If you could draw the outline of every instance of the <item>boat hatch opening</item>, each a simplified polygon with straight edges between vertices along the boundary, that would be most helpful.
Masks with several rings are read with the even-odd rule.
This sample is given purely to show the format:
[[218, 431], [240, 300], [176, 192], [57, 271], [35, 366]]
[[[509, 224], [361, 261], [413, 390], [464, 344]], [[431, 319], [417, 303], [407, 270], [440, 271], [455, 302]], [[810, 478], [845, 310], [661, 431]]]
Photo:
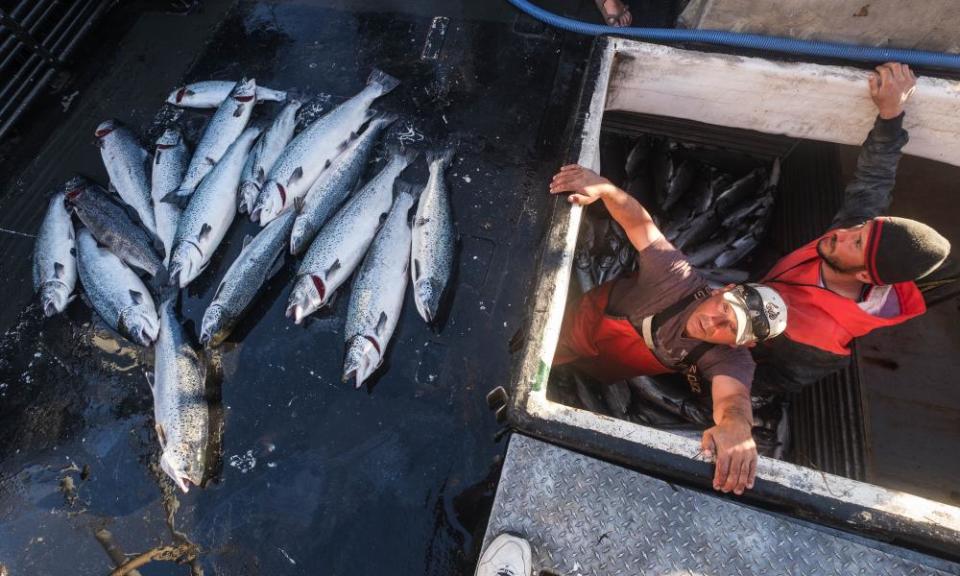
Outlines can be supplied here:
[[[646, 133], [696, 143], [700, 140], [728, 139], [719, 146], [736, 149], [764, 163], [796, 152], [804, 141], [859, 146], [875, 121], [875, 109], [865, 89], [867, 70], [693, 51], [621, 39], [599, 38], [585, 74], [566, 163], [575, 162], [599, 171], [602, 161], [601, 134]], [[556, 401], [550, 390], [551, 365], [571, 287], [572, 267], [584, 210], [558, 198], [540, 256], [538, 282], [531, 304], [528, 330], [513, 377], [508, 416], [512, 428], [567, 447], [672, 480], [709, 489], [713, 466], [703, 459], [698, 438], [600, 414]], [[954, 559], [960, 558], [960, 508], [854, 479], [862, 474], [838, 470], [850, 478], [775, 458], [760, 457], [756, 486], [743, 497], [746, 501], [771, 506], [836, 526], [898, 542]], [[911, 137], [904, 153], [960, 167], [960, 82], [921, 77], [904, 124]]]

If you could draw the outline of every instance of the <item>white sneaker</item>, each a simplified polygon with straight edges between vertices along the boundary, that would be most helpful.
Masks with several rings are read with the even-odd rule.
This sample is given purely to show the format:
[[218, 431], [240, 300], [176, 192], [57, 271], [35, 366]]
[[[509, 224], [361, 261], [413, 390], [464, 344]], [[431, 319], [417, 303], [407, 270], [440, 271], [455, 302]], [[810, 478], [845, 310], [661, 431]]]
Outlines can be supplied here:
[[504, 533], [497, 536], [482, 553], [476, 569], [476, 576], [531, 576], [532, 568], [532, 557], [530, 545], [525, 539]]

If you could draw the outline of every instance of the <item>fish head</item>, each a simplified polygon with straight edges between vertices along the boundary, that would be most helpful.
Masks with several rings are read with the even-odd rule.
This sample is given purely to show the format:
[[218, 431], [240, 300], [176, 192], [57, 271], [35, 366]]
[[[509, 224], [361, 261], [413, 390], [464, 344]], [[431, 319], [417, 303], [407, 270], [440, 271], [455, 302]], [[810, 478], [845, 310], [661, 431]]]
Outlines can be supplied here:
[[57, 280], [52, 280], [43, 284], [40, 291], [41, 304], [46, 317], [51, 317], [63, 311], [72, 300], [70, 288], [64, 283]]
[[182, 140], [181, 132], [175, 128], [167, 128], [157, 141], [157, 149], [163, 150], [164, 149], [169, 149], [179, 145]]
[[244, 180], [241, 184], [239, 190], [239, 201], [238, 210], [242, 213], [252, 213], [257, 201], [257, 199], [260, 194], [261, 190], [260, 186], [254, 180]]
[[64, 185], [63, 190], [65, 207], [69, 210], [72, 207], [76, 206], [82, 199], [84, 191], [88, 188], [88, 181], [82, 177], [78, 176], [67, 181]]
[[199, 247], [195, 243], [188, 241], [182, 241], [176, 244], [170, 259], [169, 272], [169, 279], [170, 285], [176, 285], [182, 288], [186, 287], [189, 283], [198, 276], [203, 269], [205, 264], [203, 254]]
[[304, 318], [318, 309], [326, 303], [326, 290], [322, 279], [312, 274], [307, 274], [299, 277], [291, 293], [286, 312], [286, 316], [293, 319], [296, 324], [300, 324]]
[[105, 139], [118, 127], [118, 123], [112, 119], [108, 119], [98, 125], [95, 131], [95, 136], [100, 147], [102, 147]]
[[428, 323], [433, 323], [436, 318], [442, 293], [442, 289], [434, 279], [427, 277], [420, 277], [414, 284], [414, 297], [416, 306], [421, 317]]
[[363, 382], [381, 365], [383, 360], [381, 343], [374, 336], [358, 334], [352, 337], [348, 343], [344, 363], [343, 382], [355, 381], [355, 387], [360, 388]]
[[238, 82], [232, 90], [230, 97], [238, 103], [255, 102], [256, 86], [255, 79], [243, 79]]
[[176, 484], [184, 493], [188, 493], [190, 485], [200, 486], [204, 475], [204, 461], [206, 449], [205, 442], [201, 442], [194, 446], [186, 442], [182, 442], [177, 446], [168, 446], [163, 452], [160, 459], [161, 468]]
[[157, 339], [159, 332], [159, 321], [155, 313], [142, 306], [131, 306], [120, 312], [117, 330], [124, 336], [133, 342], [145, 347], [151, 346]]
[[186, 86], [181, 86], [172, 91], [167, 100], [167, 103], [178, 105], [188, 96], [193, 96], [195, 93]]
[[261, 226], [265, 225], [277, 217], [285, 207], [287, 199], [287, 192], [284, 186], [275, 181], [271, 180], [266, 183], [261, 191], [253, 209], [251, 211], [251, 220], [260, 222]]
[[230, 319], [221, 305], [214, 303], [209, 306], [204, 314], [201, 325], [200, 343], [204, 346], [209, 348], [217, 346], [225, 339], [228, 334]]

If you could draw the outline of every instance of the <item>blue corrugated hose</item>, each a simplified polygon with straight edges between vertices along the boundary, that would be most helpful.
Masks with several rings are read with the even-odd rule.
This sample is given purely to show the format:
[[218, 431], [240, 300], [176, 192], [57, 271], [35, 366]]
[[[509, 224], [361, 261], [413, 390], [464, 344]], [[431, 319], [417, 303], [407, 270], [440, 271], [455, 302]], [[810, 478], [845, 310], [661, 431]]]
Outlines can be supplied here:
[[632, 27], [613, 27], [588, 23], [556, 15], [537, 6], [526, 0], [508, 0], [512, 5], [534, 18], [551, 26], [564, 30], [587, 35], [614, 34], [644, 40], [666, 42], [692, 42], [810, 56], [836, 58], [877, 64], [885, 62], [901, 62], [909, 65], [960, 70], [960, 55], [908, 49], [870, 47], [843, 43], [807, 40], [723, 31]]

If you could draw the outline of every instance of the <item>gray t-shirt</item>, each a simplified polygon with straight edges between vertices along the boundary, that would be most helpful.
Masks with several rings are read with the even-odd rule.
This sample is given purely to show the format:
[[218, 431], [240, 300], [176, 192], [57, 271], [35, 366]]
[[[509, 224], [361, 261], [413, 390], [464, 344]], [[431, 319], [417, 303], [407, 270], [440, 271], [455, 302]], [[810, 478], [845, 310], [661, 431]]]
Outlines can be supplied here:
[[[612, 289], [607, 308], [610, 314], [627, 317], [635, 327], [639, 327], [644, 317], [658, 313], [707, 284], [706, 280], [696, 272], [684, 255], [665, 238], [661, 238], [637, 254], [638, 272], [636, 276], [618, 279]], [[696, 364], [700, 375], [708, 381], [719, 375], [735, 378], [749, 387], [753, 378], [755, 364], [748, 349], [731, 347], [726, 345], [715, 345], [702, 355]], [[702, 341], [682, 336], [687, 319], [698, 304], [695, 300], [683, 310], [662, 324], [654, 335], [657, 345], [653, 351], [655, 355], [665, 366], [679, 371], [683, 368], [677, 364]]]

